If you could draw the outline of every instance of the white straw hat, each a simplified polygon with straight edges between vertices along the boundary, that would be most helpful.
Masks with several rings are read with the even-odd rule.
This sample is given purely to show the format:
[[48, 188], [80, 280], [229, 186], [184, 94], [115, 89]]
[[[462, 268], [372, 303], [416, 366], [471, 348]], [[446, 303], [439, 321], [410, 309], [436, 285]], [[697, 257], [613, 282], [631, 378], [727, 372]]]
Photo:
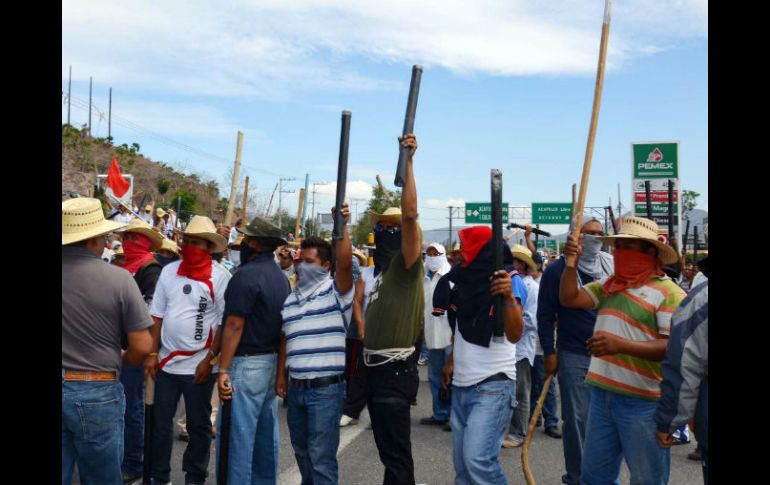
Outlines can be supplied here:
[[196, 215], [189, 222], [183, 234], [202, 238], [213, 243], [215, 247], [213, 252], [220, 253], [226, 249], [227, 245], [227, 239], [218, 233], [212, 220], [204, 216]]
[[400, 225], [402, 224], [402, 213], [400, 208], [394, 207], [388, 207], [382, 214], [378, 213], [374, 211], [369, 211], [369, 217], [370, 223], [375, 224], [382, 222], [388, 222]]
[[617, 239], [637, 239], [644, 240], [654, 245], [658, 250], [658, 258], [662, 260], [664, 264], [671, 264], [675, 263], [679, 260], [679, 256], [673, 248], [658, 239], [658, 225], [653, 221], [646, 218], [638, 217], [629, 216], [622, 218], [619, 233], [615, 235], [599, 237], [602, 242], [612, 243]]
[[531, 250], [521, 245], [517, 244], [511, 247], [511, 252], [513, 257], [520, 260], [524, 262], [529, 266], [532, 271], [537, 271], [537, 266], [532, 258], [532, 254]]
[[97, 199], [80, 197], [67, 200], [62, 202], [62, 245], [65, 245], [89, 239], [101, 235], [110, 233], [127, 225], [123, 223], [105, 220], [101, 204]]
[[156, 252], [161, 246], [163, 239], [159, 232], [155, 231], [148, 223], [134, 216], [130, 221], [126, 227], [120, 231], [121, 233], [132, 232], [143, 234], [149, 238], [152, 244], [151, 249], [152, 252]]
[[167, 250], [173, 253], [178, 257], [181, 257], [181, 254], [178, 245], [173, 241], [167, 238], [163, 238], [161, 245], [159, 249]]

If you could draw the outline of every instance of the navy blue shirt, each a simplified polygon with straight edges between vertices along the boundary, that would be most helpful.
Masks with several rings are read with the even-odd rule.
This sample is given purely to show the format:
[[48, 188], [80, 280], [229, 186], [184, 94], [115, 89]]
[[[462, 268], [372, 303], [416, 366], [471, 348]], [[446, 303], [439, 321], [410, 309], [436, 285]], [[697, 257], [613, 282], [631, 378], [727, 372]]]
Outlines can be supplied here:
[[229, 282], [225, 294], [225, 305], [224, 318], [230, 315], [245, 317], [245, 322], [240, 342], [234, 355], [273, 352], [278, 351], [280, 341], [282, 321], [281, 311], [284, 303], [291, 291], [288, 280], [275, 262], [272, 252], [259, 254], [253, 259], [238, 269]]
[[[567, 264], [563, 255], [560, 259], [548, 265], [541, 279], [538, 296], [537, 323], [540, 342], [545, 355], [550, 355], [554, 353], [554, 324], [558, 318], [557, 333], [557, 345], [560, 352], [565, 351], [587, 355], [586, 341], [592, 336], [597, 316], [596, 310], [572, 309], [561, 306], [559, 302], [559, 295], [560, 281]], [[592, 277], [578, 269], [578, 273], [582, 286], [594, 281]]]

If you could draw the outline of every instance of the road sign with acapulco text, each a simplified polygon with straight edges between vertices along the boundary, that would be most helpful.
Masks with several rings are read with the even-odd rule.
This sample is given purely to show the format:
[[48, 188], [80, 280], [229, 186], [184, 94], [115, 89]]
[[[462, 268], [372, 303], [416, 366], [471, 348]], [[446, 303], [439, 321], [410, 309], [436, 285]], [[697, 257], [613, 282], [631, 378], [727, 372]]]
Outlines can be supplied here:
[[532, 224], [569, 224], [571, 219], [572, 205], [570, 202], [562, 203], [536, 203], [532, 202]]
[[[491, 203], [486, 202], [484, 203], [465, 203], [465, 223], [468, 224], [476, 223], [485, 224], [492, 224], [492, 207]], [[509, 203], [503, 203], [502, 206], [503, 223], [508, 223]]]

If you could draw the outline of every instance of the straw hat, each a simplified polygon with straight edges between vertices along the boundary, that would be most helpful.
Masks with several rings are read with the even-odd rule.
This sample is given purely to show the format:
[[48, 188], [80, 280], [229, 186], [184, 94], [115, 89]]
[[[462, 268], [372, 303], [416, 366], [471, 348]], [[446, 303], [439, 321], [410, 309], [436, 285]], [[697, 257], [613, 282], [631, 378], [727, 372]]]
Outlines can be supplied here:
[[218, 234], [215, 226], [212, 220], [204, 216], [196, 215], [191, 219], [182, 235], [195, 236], [211, 242], [214, 244], [214, 248], [213, 252], [218, 253], [223, 252], [227, 245], [227, 239]]
[[658, 258], [667, 264], [675, 263], [679, 260], [679, 256], [673, 248], [658, 239], [658, 225], [653, 221], [646, 218], [629, 216], [622, 219], [619, 233], [615, 235], [599, 237], [600, 241], [611, 244], [617, 239], [638, 239], [646, 241], [655, 246], [658, 250]]
[[97, 199], [81, 197], [66, 200], [62, 202], [62, 245], [65, 245], [81, 241], [112, 232], [125, 226], [125, 223], [110, 221], [105, 220], [101, 204]]
[[134, 216], [125, 228], [120, 231], [121, 233], [132, 232], [142, 234], [148, 237], [152, 244], [150, 251], [155, 253], [161, 246], [163, 239], [159, 232], [155, 231], [148, 223]]
[[231, 243], [229, 243], [227, 247], [232, 250], [239, 251], [240, 249], [241, 244], [244, 238], [244, 234], [239, 234], [235, 240]]
[[360, 251], [356, 249], [353, 252], [353, 256], [354, 256], [359, 260], [359, 264], [362, 268], [367, 266], [367, 259], [365, 255]]
[[370, 223], [375, 224], [382, 222], [388, 222], [400, 225], [402, 224], [402, 213], [400, 208], [394, 207], [389, 207], [382, 213], [378, 213], [374, 211], [369, 211], [369, 217]]
[[166, 250], [174, 253], [177, 257], [181, 257], [181, 254], [179, 248], [175, 242], [167, 238], [163, 238], [159, 250]]
[[122, 246], [119, 247], [113, 251], [113, 255], [116, 257], [120, 256], [124, 256], [124, 251]]
[[159, 208], [156, 208], [156, 216], [160, 218], [161, 218], [167, 214], [161, 207], [157, 207]]
[[537, 266], [533, 259], [531, 250], [521, 245], [517, 244], [513, 246], [512, 245], [511, 250], [512, 256], [517, 259], [526, 263], [532, 271], [537, 271]]
[[152, 206], [151, 204], [147, 204], [144, 208], [145, 211], [150, 211], [152, 210]]

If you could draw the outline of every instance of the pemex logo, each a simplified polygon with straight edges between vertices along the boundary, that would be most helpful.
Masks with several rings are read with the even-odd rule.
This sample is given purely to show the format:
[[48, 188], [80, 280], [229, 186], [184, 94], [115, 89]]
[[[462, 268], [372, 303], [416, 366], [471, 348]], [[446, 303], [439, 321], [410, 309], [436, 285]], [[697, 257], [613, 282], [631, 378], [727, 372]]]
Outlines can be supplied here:
[[647, 162], [659, 162], [663, 160], [663, 155], [659, 148], [656, 147], [652, 152], [648, 155]]

